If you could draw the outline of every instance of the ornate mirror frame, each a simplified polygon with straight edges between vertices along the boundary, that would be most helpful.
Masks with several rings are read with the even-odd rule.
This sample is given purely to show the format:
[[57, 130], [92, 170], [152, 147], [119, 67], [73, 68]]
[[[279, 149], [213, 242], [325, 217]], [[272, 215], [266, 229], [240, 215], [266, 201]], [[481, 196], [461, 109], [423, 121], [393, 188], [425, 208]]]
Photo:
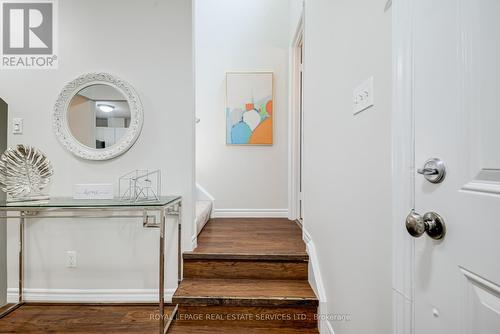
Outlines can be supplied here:
[[[75, 155], [83, 159], [100, 161], [112, 159], [125, 153], [132, 147], [138, 138], [142, 130], [143, 122], [143, 108], [139, 97], [131, 85], [117, 77], [107, 73], [89, 73], [81, 76], [67, 84], [59, 95], [54, 107], [53, 122], [53, 129], [56, 136], [62, 145], [69, 151]], [[72, 134], [69, 128], [67, 116], [67, 110], [72, 99], [79, 91], [90, 86], [98, 84], [112, 86], [123, 94], [129, 105], [131, 113], [131, 121], [129, 129], [126, 133], [115, 145], [102, 149], [97, 149], [86, 146], [80, 143]]]

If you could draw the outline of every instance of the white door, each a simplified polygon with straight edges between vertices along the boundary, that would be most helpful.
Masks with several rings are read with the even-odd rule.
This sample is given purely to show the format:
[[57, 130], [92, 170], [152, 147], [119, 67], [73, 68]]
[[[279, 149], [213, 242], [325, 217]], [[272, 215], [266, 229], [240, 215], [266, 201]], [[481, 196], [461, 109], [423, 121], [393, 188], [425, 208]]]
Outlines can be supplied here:
[[414, 299], [415, 334], [500, 334], [500, 0], [415, 0], [413, 4], [414, 26], [414, 59], [415, 163], [420, 169], [428, 158], [441, 158], [446, 165], [447, 173], [442, 183], [434, 184], [415, 172], [415, 210], [422, 215], [427, 212], [436, 212], [444, 219], [447, 229], [443, 240], [433, 240], [427, 234], [415, 239]]

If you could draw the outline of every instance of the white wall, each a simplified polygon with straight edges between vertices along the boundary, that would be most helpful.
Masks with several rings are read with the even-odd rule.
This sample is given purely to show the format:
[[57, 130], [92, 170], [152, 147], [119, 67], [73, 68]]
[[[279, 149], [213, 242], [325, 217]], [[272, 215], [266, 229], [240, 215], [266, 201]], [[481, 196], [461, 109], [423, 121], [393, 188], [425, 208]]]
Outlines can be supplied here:
[[[288, 90], [289, 0], [198, 0], [195, 5], [196, 39], [196, 94], [197, 116], [201, 121], [197, 126], [197, 153], [196, 160], [197, 182], [215, 197], [215, 210], [268, 210], [278, 210], [286, 217], [287, 201], [287, 126]], [[272, 71], [275, 75], [274, 145], [270, 147], [256, 147], [226, 146], [225, 95], [225, 74], [229, 71]]]
[[[66, 196], [72, 194], [72, 186], [76, 183], [117, 182], [119, 175], [137, 168], [161, 168], [163, 175], [163, 193], [184, 196], [183, 248], [190, 248], [193, 231], [194, 155], [194, 110], [192, 40], [192, 7], [190, 1], [182, 0], [109, 1], [89, 0], [59, 0], [59, 69], [52, 71], [3, 71], [0, 77], [0, 95], [9, 105], [9, 118], [24, 117], [24, 135], [9, 135], [9, 145], [24, 143], [34, 145], [44, 151], [52, 161], [55, 172], [51, 189], [51, 196]], [[143, 230], [140, 220], [106, 221], [75, 221], [69, 220], [45, 221], [31, 220], [27, 232], [27, 288], [44, 289], [151, 289], [157, 288], [158, 230]], [[83, 73], [103, 70], [121, 77], [135, 87], [144, 105], [145, 119], [143, 131], [136, 144], [123, 156], [107, 162], [92, 162], [80, 160], [62, 148], [52, 131], [52, 109], [57, 96], [66, 83]], [[170, 222], [168, 250], [168, 288], [176, 288], [176, 245], [173, 241], [175, 226]], [[9, 287], [16, 287], [16, 223], [9, 226]], [[65, 267], [65, 250], [77, 250], [79, 268], [70, 270]]]
[[[330, 321], [336, 334], [373, 333], [390, 333], [392, 324], [391, 265], [391, 37], [391, 12], [384, 13], [385, 0], [353, 0], [349, 1], [307, 0], [305, 12], [305, 59], [304, 134], [305, 138], [304, 157], [304, 225], [314, 241], [328, 303], [326, 313], [331, 314], [350, 314], [351, 321]], [[354, 116], [352, 110], [352, 90], [370, 76], [375, 78], [375, 107]]]

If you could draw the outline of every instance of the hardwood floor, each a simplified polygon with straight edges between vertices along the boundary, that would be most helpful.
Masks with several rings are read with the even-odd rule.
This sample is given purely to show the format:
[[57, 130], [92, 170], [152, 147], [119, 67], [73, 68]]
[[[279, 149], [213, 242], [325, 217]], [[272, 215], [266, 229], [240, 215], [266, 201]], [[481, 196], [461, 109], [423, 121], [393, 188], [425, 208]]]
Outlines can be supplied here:
[[173, 304], [179, 304], [179, 310], [175, 321], [168, 333], [172, 334], [189, 333], [197, 334], [208, 333], [284, 333], [318, 333], [317, 309], [318, 301], [308, 282], [308, 257], [302, 237], [302, 231], [296, 223], [285, 219], [212, 219], [198, 237], [198, 247], [192, 252], [184, 253], [184, 278], [173, 297]]
[[[158, 311], [157, 305], [69, 305], [26, 304], [0, 320], [0, 333], [5, 334], [10, 333], [35, 334], [47, 333], [70, 334], [95, 334], [99, 333], [114, 334], [122, 333], [135, 334], [158, 334], [158, 328], [159, 324], [157, 319]], [[170, 305], [166, 310], [169, 317], [174, 308]]]
[[[214, 219], [209, 222], [199, 237], [197, 250], [184, 254], [184, 278], [173, 298], [173, 304], [179, 304], [176, 319], [169, 330], [169, 334], [191, 333], [196, 334], [234, 333], [257, 334], [279, 334], [318, 333], [317, 311], [318, 301], [308, 282], [308, 258], [302, 238], [301, 229], [293, 222], [283, 219]], [[27, 304], [0, 320], [0, 334], [14, 333], [33, 334], [38, 333], [81, 334], [114, 333], [158, 334], [157, 305], [57, 305]], [[168, 307], [169, 316], [174, 307]]]

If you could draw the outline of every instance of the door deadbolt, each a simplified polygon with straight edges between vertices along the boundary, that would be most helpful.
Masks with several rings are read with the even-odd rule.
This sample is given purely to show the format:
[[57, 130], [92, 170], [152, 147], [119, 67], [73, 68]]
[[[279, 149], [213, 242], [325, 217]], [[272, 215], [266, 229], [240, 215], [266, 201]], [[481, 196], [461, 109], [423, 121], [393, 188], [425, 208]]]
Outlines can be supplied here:
[[433, 239], [438, 240], [443, 239], [446, 233], [446, 226], [443, 218], [438, 214], [434, 212], [430, 212], [426, 213], [423, 217], [414, 210], [412, 210], [406, 219], [406, 227], [409, 234], [414, 237], [417, 238], [421, 236], [425, 233]]
[[441, 159], [437, 158], [433, 158], [426, 161], [423, 168], [417, 170], [418, 173], [424, 176], [426, 180], [432, 183], [436, 184], [441, 183], [445, 179], [446, 173], [446, 167], [444, 163]]

